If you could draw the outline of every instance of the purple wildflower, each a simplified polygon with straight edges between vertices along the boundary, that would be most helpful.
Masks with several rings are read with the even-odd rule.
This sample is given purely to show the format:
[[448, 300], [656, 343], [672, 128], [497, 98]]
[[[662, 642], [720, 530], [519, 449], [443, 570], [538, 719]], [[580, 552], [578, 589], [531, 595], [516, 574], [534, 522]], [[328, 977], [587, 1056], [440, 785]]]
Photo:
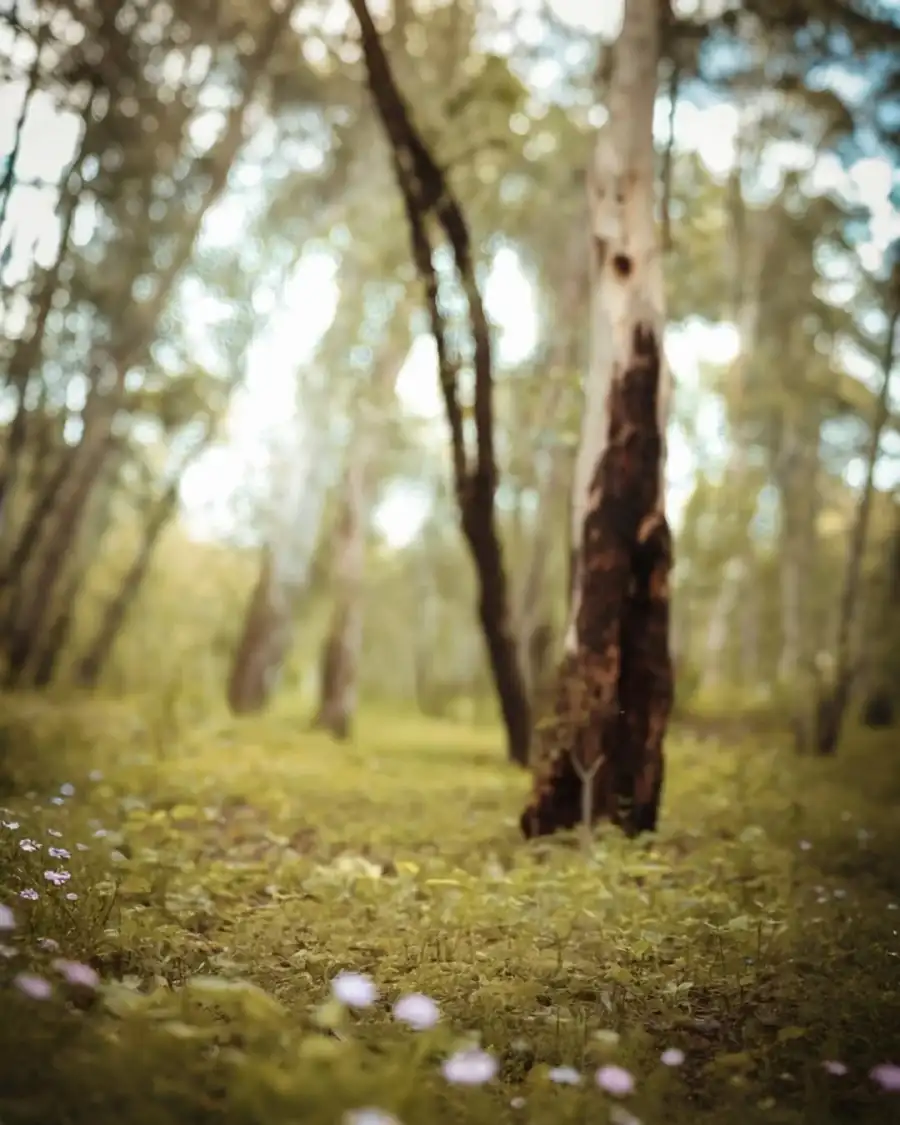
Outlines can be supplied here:
[[69, 984], [90, 988], [96, 988], [100, 979], [95, 970], [89, 966], [80, 962], [62, 959], [57, 959], [52, 963], [54, 968], [59, 972]]
[[456, 1052], [442, 1063], [442, 1073], [448, 1082], [458, 1085], [481, 1085], [491, 1080], [497, 1072], [497, 1062], [490, 1054], [478, 1048], [469, 1048]]
[[629, 1071], [619, 1066], [613, 1064], [600, 1067], [596, 1073], [596, 1081], [598, 1086], [606, 1092], [615, 1096], [626, 1096], [632, 1093], [635, 1087], [634, 1079]]
[[900, 1093], [900, 1065], [889, 1063], [881, 1063], [872, 1068], [869, 1073], [869, 1077], [881, 1087], [885, 1092]]
[[43, 1000], [50, 997], [52, 990], [51, 985], [41, 977], [31, 973], [19, 973], [13, 980], [14, 986], [25, 995], [33, 999]]

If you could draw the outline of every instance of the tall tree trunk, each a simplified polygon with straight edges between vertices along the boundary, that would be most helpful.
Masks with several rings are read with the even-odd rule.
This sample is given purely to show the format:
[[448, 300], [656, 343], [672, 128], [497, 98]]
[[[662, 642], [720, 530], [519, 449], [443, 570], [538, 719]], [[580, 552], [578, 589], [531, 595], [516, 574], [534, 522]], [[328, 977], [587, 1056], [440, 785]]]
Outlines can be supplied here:
[[[43, 689], [52, 683], [61, 657], [67, 645], [75, 619], [77, 601], [94, 559], [97, 545], [107, 530], [111, 519], [118, 467], [118, 463], [109, 466], [104, 472], [106, 479], [99, 488], [94, 489], [87, 515], [79, 535], [77, 547], [65, 566], [59, 593], [54, 605], [54, 613], [30, 656], [27, 681], [33, 688]], [[19, 686], [25, 667], [20, 670], [18, 683], [9, 682], [7, 686]]]
[[671, 538], [664, 510], [663, 482], [669, 385], [662, 349], [664, 314], [662, 267], [655, 220], [653, 120], [664, 6], [657, 0], [626, 0], [623, 29], [614, 49], [608, 102], [609, 122], [600, 130], [588, 179], [592, 222], [588, 232], [593, 266], [592, 350], [573, 500], [572, 534], [577, 551], [565, 657], [559, 670], [554, 718], [541, 735], [534, 761], [534, 792], [520, 820], [525, 836], [542, 835], [607, 816], [631, 834], [656, 827], [663, 776], [663, 741], [672, 704], [673, 678], [668, 642], [668, 578], [671, 566]]
[[398, 318], [405, 322], [396, 330], [403, 335], [398, 339], [388, 339], [374, 367], [368, 401], [364, 401], [349, 451], [342, 485], [341, 510], [336, 530], [333, 554], [334, 564], [335, 605], [322, 656], [319, 706], [313, 725], [327, 729], [338, 739], [349, 738], [358, 698], [358, 675], [363, 633], [363, 607], [366, 541], [375, 493], [373, 478], [376, 457], [383, 446], [386, 412], [393, 399], [397, 378], [409, 351], [408, 306], [405, 300], [400, 305]]
[[702, 685], [704, 689], [715, 691], [727, 680], [729, 639], [734, 622], [734, 618], [739, 592], [738, 578], [733, 568], [726, 563], [722, 570], [721, 576], [716, 594], [713, 600], [706, 631], [706, 640], [702, 670]]
[[[369, 89], [392, 150], [396, 178], [402, 194], [410, 232], [413, 260], [426, 292], [427, 307], [437, 352], [439, 377], [451, 439], [453, 473], [461, 527], [475, 566], [478, 582], [478, 614], [506, 732], [508, 759], [522, 765], [528, 764], [531, 716], [527, 691], [519, 663], [518, 647], [511, 622], [509, 586], [495, 516], [497, 474], [493, 429], [493, 385], [490, 331], [475, 274], [469, 231], [453, 188], [422, 141], [396, 84], [377, 31], [364, 0], [350, 0], [360, 26]], [[441, 310], [428, 219], [435, 218], [451, 249], [457, 277], [466, 299], [472, 340], [475, 383], [472, 417], [476, 437], [474, 451], [468, 448], [460, 396], [460, 363], [452, 354], [445, 318]]]
[[234, 714], [257, 713], [268, 704], [293, 643], [294, 617], [301, 598], [310, 585], [332, 471], [333, 446], [323, 418], [318, 415], [318, 404], [307, 400], [310, 414], [297, 425], [298, 432], [289, 437], [271, 474], [281, 494], [274, 496], [271, 526], [262, 555], [258, 577], [247, 607], [241, 635], [235, 649], [227, 687], [227, 702]]
[[107, 662], [124, 623], [135, 602], [148, 572], [160, 537], [177, 512], [182, 480], [186, 471], [209, 446], [216, 433], [215, 423], [210, 419], [206, 432], [180, 464], [173, 478], [159, 497], [152, 503], [144, 521], [140, 544], [129, 568], [125, 573], [114, 595], [104, 607], [98, 627], [75, 666], [72, 680], [80, 687], [94, 687]]
[[259, 711], [266, 705], [279, 676], [292, 639], [292, 620], [291, 589], [279, 579], [272, 550], [266, 547], [262, 554], [260, 571], [250, 599], [241, 636], [232, 665], [227, 692], [229, 708], [237, 715]]
[[874, 651], [867, 665], [866, 691], [861, 710], [861, 719], [866, 726], [876, 729], [891, 727], [896, 723], [900, 697], [900, 507], [898, 507], [896, 528], [890, 538], [886, 552], [883, 580], [876, 604], [877, 617], [873, 617]]
[[[84, 164], [93, 153], [98, 133], [98, 122], [90, 117], [97, 97], [96, 92], [86, 108], [84, 132], [77, 155], [64, 179], [64, 193], [60, 204], [61, 230], [55, 259], [52, 266], [42, 276], [33, 309], [33, 320], [25, 335], [16, 343], [3, 381], [12, 391], [11, 404], [14, 411], [0, 468], [0, 543], [6, 538], [6, 518], [10, 497], [15, 486], [20, 459], [25, 447], [28, 434], [27, 390], [41, 359], [46, 329], [54, 297], [59, 289], [61, 272], [69, 252], [74, 220], [80, 196], [70, 185], [80, 185]], [[9, 175], [13, 174], [14, 156], [10, 156]], [[23, 119], [29, 103], [27, 99], [23, 107]], [[35, 69], [38, 65], [39, 52], [35, 57]]]
[[892, 278], [895, 291], [890, 293], [892, 307], [889, 316], [882, 369], [882, 382], [873, 419], [867, 456], [866, 475], [856, 511], [851, 535], [850, 548], [842, 591], [835, 654], [835, 666], [832, 690], [817, 710], [816, 749], [820, 755], [829, 756], [836, 752], [853, 684], [855, 669], [851, 632], [856, 609], [859, 601], [863, 559], [866, 547], [874, 489], [874, 479], [884, 427], [890, 415], [890, 385], [895, 363], [897, 326], [900, 321], [900, 265]]

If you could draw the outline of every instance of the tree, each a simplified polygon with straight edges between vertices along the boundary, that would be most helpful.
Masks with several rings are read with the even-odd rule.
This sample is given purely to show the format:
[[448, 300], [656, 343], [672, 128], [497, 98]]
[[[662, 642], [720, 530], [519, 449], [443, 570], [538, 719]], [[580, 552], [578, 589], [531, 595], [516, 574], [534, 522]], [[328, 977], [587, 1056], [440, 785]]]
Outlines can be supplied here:
[[864, 483], [860, 492], [851, 531], [850, 545], [840, 602], [833, 674], [830, 687], [824, 699], [818, 702], [815, 736], [818, 755], [830, 756], [836, 752], [847, 707], [856, 676], [857, 662], [853, 648], [852, 628], [861, 592], [862, 567], [867, 543], [872, 505], [875, 494], [875, 477], [884, 429], [890, 413], [891, 385], [897, 358], [897, 330], [900, 323], [900, 259], [893, 261], [893, 270], [885, 287], [885, 327], [881, 361], [881, 385], [870, 430], [869, 447], [866, 454]]
[[[359, 23], [369, 89], [391, 147], [394, 168], [406, 212], [415, 266], [425, 290], [430, 324], [437, 351], [440, 384], [450, 431], [454, 481], [461, 528], [471, 552], [479, 582], [478, 613], [506, 731], [509, 759], [523, 766], [528, 762], [530, 735], [530, 707], [512, 625], [508, 581], [495, 516], [497, 466], [494, 448], [494, 410], [490, 331], [476, 278], [470, 233], [454, 190], [416, 129], [394, 79], [388, 60], [365, 0], [352, 0], [352, 7]], [[475, 433], [474, 452], [465, 438], [468, 425], [460, 394], [461, 359], [453, 351], [439, 297], [439, 283], [429, 222], [435, 218], [449, 246], [467, 307], [473, 354], [474, 390], [471, 419]]]
[[668, 577], [671, 564], [670, 534], [664, 510], [663, 475], [669, 379], [663, 355], [664, 302], [661, 258], [655, 220], [653, 119], [664, 7], [656, 0], [626, 0], [623, 28], [613, 51], [608, 99], [609, 121], [599, 130], [588, 178], [593, 295], [591, 315], [592, 351], [573, 494], [572, 536], [576, 550], [569, 624], [552, 718], [542, 731], [535, 757], [533, 795], [520, 820], [525, 836], [545, 834], [606, 815], [630, 833], [655, 829], [663, 776], [663, 741], [672, 701], [673, 681], [668, 644]]

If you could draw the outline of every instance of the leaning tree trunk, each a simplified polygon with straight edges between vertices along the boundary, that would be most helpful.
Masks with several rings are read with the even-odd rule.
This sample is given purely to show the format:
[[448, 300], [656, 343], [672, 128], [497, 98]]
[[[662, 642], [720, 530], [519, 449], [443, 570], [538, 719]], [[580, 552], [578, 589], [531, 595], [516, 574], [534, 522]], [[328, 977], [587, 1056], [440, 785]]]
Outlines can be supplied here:
[[859, 599], [863, 564], [875, 488], [874, 479], [884, 428], [890, 416], [890, 390], [896, 352], [895, 338], [900, 317], [900, 266], [893, 281], [897, 291], [891, 294], [894, 306], [889, 318], [882, 370], [882, 381], [872, 425], [867, 456], [866, 475], [855, 516], [851, 536], [850, 549], [841, 596], [833, 686], [817, 708], [816, 749], [819, 755], [830, 756], [836, 752], [847, 707], [850, 700], [856, 668], [852, 648], [852, 626]]
[[631, 834], [656, 827], [663, 775], [663, 741], [672, 704], [673, 680], [668, 639], [671, 540], [664, 509], [663, 479], [669, 387], [662, 349], [664, 314], [662, 268], [655, 221], [653, 121], [663, 10], [660, 0], [626, 0], [623, 28], [614, 50], [609, 96], [610, 120], [598, 135], [589, 181], [593, 283], [592, 352], [575, 483], [572, 532], [577, 549], [566, 651], [559, 671], [553, 720], [542, 730], [534, 758], [534, 792], [520, 820], [526, 837], [544, 834], [607, 816]]
[[[506, 732], [508, 759], [523, 766], [528, 763], [530, 739], [530, 706], [511, 619], [509, 587], [495, 515], [497, 475], [493, 428], [493, 380], [489, 326], [477, 282], [470, 233], [452, 184], [432, 156], [415, 127], [395, 81], [375, 24], [364, 0], [350, 0], [360, 26], [369, 89], [391, 147], [395, 174], [404, 202], [416, 270], [424, 286], [430, 322], [436, 346], [440, 385], [450, 431], [454, 481], [462, 531], [474, 562], [478, 585], [478, 616]], [[434, 263], [435, 246], [428, 219], [434, 219], [450, 247], [456, 275], [466, 299], [473, 347], [474, 391], [471, 413], [475, 442], [467, 442], [464, 412], [460, 397], [460, 363], [457, 349], [451, 347], [446, 318], [438, 296], [439, 285]]]

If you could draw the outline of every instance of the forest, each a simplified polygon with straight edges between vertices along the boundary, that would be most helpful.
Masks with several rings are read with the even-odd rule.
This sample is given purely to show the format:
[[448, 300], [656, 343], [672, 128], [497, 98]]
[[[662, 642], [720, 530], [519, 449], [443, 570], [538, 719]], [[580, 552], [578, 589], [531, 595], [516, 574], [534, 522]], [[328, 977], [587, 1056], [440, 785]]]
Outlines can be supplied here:
[[0, 0], [0, 1125], [838, 1125], [890, 1125], [900, 1120], [900, 380], [900, 96], [900, 5], [889, 0]]

